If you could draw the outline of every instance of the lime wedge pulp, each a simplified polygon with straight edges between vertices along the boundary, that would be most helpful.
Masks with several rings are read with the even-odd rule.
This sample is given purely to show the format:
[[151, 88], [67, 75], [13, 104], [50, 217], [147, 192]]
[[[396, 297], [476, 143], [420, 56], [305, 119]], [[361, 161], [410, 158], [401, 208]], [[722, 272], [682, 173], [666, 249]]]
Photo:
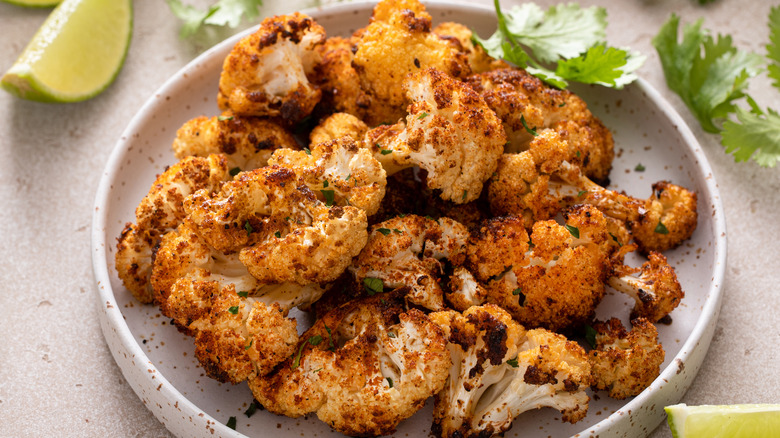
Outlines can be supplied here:
[[668, 422], [673, 436], [677, 438], [780, 438], [780, 404], [752, 404], [688, 406], [683, 403], [665, 407]]
[[124, 61], [132, 33], [132, 0], [64, 0], [54, 9], [17, 60], [0, 81], [4, 89], [22, 98], [47, 102], [74, 102], [84, 100], [99, 94], [114, 80]]

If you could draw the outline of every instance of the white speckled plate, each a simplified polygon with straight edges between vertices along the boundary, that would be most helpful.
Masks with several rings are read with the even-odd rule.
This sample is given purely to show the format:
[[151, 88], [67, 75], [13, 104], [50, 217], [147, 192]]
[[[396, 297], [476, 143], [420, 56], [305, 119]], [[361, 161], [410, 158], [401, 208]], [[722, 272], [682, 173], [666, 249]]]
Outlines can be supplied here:
[[[101, 325], [115, 359], [138, 396], [166, 427], [178, 436], [251, 436], [262, 437], [339, 436], [314, 417], [290, 419], [259, 411], [249, 419], [243, 413], [253, 398], [246, 385], [220, 384], [206, 377], [196, 362], [192, 340], [180, 334], [153, 306], [138, 305], [118, 280], [113, 266], [115, 240], [126, 222], [134, 220], [134, 209], [160, 171], [175, 161], [170, 146], [178, 127], [194, 116], [218, 114], [215, 98], [222, 61], [241, 34], [212, 48], [171, 78], [144, 106], [125, 130], [108, 162], [97, 193], [92, 235], [94, 273], [97, 280]], [[699, 196], [700, 225], [691, 240], [668, 255], [688, 296], [672, 314], [673, 324], [659, 326], [660, 337], [667, 353], [661, 376], [640, 396], [620, 402], [601, 395], [591, 402], [588, 417], [574, 425], [562, 423], [556, 411], [549, 409], [529, 412], [519, 417], [506, 436], [541, 437], [560, 436], [641, 437], [653, 430], [663, 418], [663, 405], [677, 403], [694, 378], [709, 346], [719, 311], [726, 253], [725, 223], [717, 186], [701, 148], [679, 115], [642, 79], [621, 92], [592, 86], [575, 89], [615, 134], [617, 154], [612, 175], [612, 187], [645, 199], [651, 193], [650, 183], [665, 179], [696, 190]], [[429, 2], [427, 6], [435, 21], [460, 21], [486, 37], [496, 28], [493, 10], [466, 4]], [[372, 7], [371, 3], [349, 3], [308, 12], [332, 34], [347, 34], [366, 23]], [[394, 436], [427, 437], [431, 421], [429, 406], [402, 424]], [[616, 314], [626, 318], [630, 304], [620, 295], [609, 294], [598, 310], [601, 317]], [[224, 425], [232, 415], [238, 418], [236, 432]], [[633, 170], [640, 163], [647, 169], [642, 173]], [[306, 323], [306, 315], [298, 315], [299, 322]]]

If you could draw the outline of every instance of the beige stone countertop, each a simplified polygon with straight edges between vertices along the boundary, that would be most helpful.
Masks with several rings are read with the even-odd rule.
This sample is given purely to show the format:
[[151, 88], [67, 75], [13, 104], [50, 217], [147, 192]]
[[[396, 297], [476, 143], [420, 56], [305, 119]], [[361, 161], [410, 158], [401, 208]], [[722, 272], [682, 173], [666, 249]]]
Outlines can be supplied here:
[[[0, 91], [0, 353], [0, 437], [64, 436], [156, 437], [170, 435], [129, 387], [112, 357], [99, 326], [90, 250], [90, 232], [94, 198], [101, 173], [113, 148], [130, 119], [163, 82], [203, 50], [178, 37], [178, 22], [163, 1], [134, 1], [134, 33], [127, 60], [115, 83], [95, 99], [73, 104], [43, 104], [21, 100]], [[628, 46], [649, 56], [640, 73], [680, 112], [701, 143], [719, 185], [727, 219], [728, 255], [722, 310], [710, 349], [699, 374], [681, 401], [692, 404], [780, 403], [780, 316], [780, 271], [778, 267], [780, 224], [780, 169], [763, 169], [752, 163], [737, 163], [724, 152], [718, 137], [702, 131], [691, 114], [667, 87], [651, 39], [673, 11], [687, 23], [704, 16], [706, 29], [731, 34], [737, 47], [762, 53], [768, 40], [767, 15], [774, 2], [759, 0], [717, 0], [702, 6], [695, 0], [586, 0], [580, 4], [605, 6], [609, 14], [609, 42], [615, 46]], [[0, 71], [8, 69], [49, 13], [47, 9], [28, 9], [0, 2]], [[751, 81], [751, 92], [762, 105], [780, 110], [780, 92], [763, 76]], [[266, 13], [288, 12], [303, 3], [266, 0]], [[652, 438], [672, 436], [665, 424], [653, 431]], [[505, 7], [519, 2], [504, 0]], [[538, 1], [545, 6], [553, 1]]]

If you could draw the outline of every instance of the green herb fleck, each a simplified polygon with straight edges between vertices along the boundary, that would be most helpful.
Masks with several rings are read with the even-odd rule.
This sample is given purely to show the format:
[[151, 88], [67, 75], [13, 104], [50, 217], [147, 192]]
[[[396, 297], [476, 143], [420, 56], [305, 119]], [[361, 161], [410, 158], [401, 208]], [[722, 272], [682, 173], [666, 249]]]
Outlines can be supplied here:
[[420, 120], [428, 116], [428, 113], [427, 112], [423, 112], [416, 118], [419, 120]]
[[669, 234], [669, 230], [667, 228], [663, 223], [659, 221], [659, 222], [654, 230], [655, 233], [662, 234]]
[[326, 180], [324, 180], [323, 185], [324, 188], [327, 188], [329, 186], [329, 182]]
[[328, 338], [329, 346], [328, 350], [333, 351], [335, 351], [335, 345], [332, 338], [332, 331], [325, 323], [325, 328], [328, 335]]
[[574, 226], [567, 224], [563, 225], [566, 229], [573, 237], [578, 239], [580, 237], [580, 233], [578, 228]]
[[393, 150], [389, 149], [383, 149], [379, 152], [383, 155], [387, 155], [393, 153]]
[[404, 232], [396, 228], [395, 228], [391, 230], [397, 234], [401, 234]]
[[276, 231], [274, 234], [275, 237], [277, 238], [281, 238], [281, 233], [280, 231]]
[[245, 347], [245, 351], [250, 349], [253, 343], [253, 339], [250, 339], [250, 340], [249, 344]]
[[508, 359], [506, 363], [511, 366], [515, 368], [518, 368], [519, 366], [518, 359], [517, 355], [515, 358], [509, 360]]
[[239, 306], [232, 306], [227, 310], [232, 314], [237, 314], [239, 310]]
[[227, 116], [221, 115], [217, 117], [218, 121], [226, 121], [233, 120], [234, 118], [234, 116]]
[[246, 221], [244, 225], [244, 229], [246, 230], [247, 234], [250, 234], [255, 231], [254, 230], [250, 222], [248, 221]]
[[393, 388], [394, 384], [393, 386], [393, 380], [389, 377], [386, 378], [388, 382], [389, 388]]
[[363, 281], [364, 286], [369, 296], [372, 296], [377, 293], [382, 293], [384, 290], [384, 285], [382, 280], [378, 278], [367, 277]]
[[396, 338], [396, 334], [392, 332], [388, 332], [388, 337], [392, 338]]
[[259, 406], [259, 405], [254, 399], [250, 404], [246, 411], [244, 413], [248, 418], [252, 416], [257, 410]]
[[634, 170], [638, 172], [642, 172], [646, 170], [645, 166], [640, 163], [638, 164], [637, 164]]
[[391, 230], [386, 228], [378, 228], [376, 231], [384, 235], [385, 236], [389, 235], [391, 232]]
[[619, 240], [614, 234], [610, 233], [609, 234], [613, 240], [617, 243], [619, 247], [622, 247], [622, 243]]
[[322, 340], [322, 335], [316, 335], [311, 337], [306, 341], [302, 342], [299, 347], [295, 357], [291, 368], [294, 370], [300, 365], [300, 362], [302, 351], [307, 342], [313, 346], [318, 345]]
[[582, 190], [578, 192], [577, 197], [581, 197], [585, 195], [587, 192], [586, 190]]
[[237, 174], [241, 172], [241, 170], [239, 167], [235, 167], [229, 170], [229, 172], [230, 176], [233, 177], [237, 175]]
[[591, 326], [586, 324], [585, 329], [585, 339], [586, 341], [592, 349], [596, 349], [596, 341], [597, 331]]
[[236, 429], [236, 424], [237, 420], [235, 416], [231, 416], [226, 424], [227, 427], [234, 430]]
[[523, 126], [527, 132], [534, 136], [537, 136], [538, 134], [536, 130], [534, 129], [532, 129], [528, 126], [526, 121], [523, 115], [521, 115], [521, 122]]
[[320, 191], [323, 195], [325, 199], [325, 205], [328, 207], [332, 206], [334, 203], [334, 201], [335, 194], [334, 190], [321, 190]]
[[246, 298], [248, 297], [248, 291], [240, 291], [236, 293], [239, 297]]
[[306, 148], [305, 146], [304, 151], [307, 155], [311, 155], [311, 151], [307, 146]]
[[464, 190], [462, 197], [462, 201], [465, 201], [466, 200], [468, 195], [468, 191], [466, 190]]

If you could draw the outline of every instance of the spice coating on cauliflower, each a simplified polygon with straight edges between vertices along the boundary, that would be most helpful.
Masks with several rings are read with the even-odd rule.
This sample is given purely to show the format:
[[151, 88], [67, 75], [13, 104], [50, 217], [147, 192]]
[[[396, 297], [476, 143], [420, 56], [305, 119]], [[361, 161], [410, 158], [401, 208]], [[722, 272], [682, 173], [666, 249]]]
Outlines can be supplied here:
[[325, 206], [291, 169], [277, 166], [270, 166], [241, 173], [232, 181], [225, 184], [219, 192], [212, 195], [200, 190], [188, 198], [185, 207], [188, 223], [213, 247], [223, 252], [240, 251], [240, 259], [259, 282], [266, 284], [292, 282], [300, 284], [321, 283], [335, 280], [365, 245], [367, 238], [367, 221], [365, 211], [354, 207]]
[[643, 253], [651, 251], [664, 251], [675, 248], [692, 235], [697, 225], [697, 196], [695, 192], [666, 181], [661, 181], [652, 185], [653, 193], [645, 202], [644, 208], [646, 212], [631, 224], [631, 231], [635, 241]]
[[376, 213], [385, 194], [386, 184], [386, 173], [382, 166], [367, 149], [360, 148], [350, 135], [318, 144], [307, 151], [279, 150], [270, 158], [269, 164], [292, 169], [314, 193], [320, 193], [326, 205], [351, 206], [362, 209], [369, 215]]
[[657, 328], [647, 320], [643, 318], [638, 318], [631, 321], [633, 327], [630, 332], [626, 331], [619, 319], [613, 318], [605, 322], [596, 322], [593, 327], [597, 333], [595, 337], [596, 348], [589, 353], [589, 359], [592, 369], [592, 380], [591, 385], [595, 389], [608, 391], [609, 396], [616, 399], [623, 399], [637, 395], [650, 385], [660, 373], [660, 367], [666, 354], [658, 340]]
[[332, 114], [321, 121], [310, 133], [310, 143], [312, 146], [329, 141], [337, 139], [341, 137], [348, 136], [357, 141], [363, 139], [369, 127], [359, 118], [351, 114], [343, 112], [338, 112]]
[[596, 180], [607, 180], [614, 155], [614, 142], [611, 134], [599, 119], [592, 114], [583, 100], [571, 92], [550, 87], [524, 70], [515, 68], [502, 68], [469, 77], [467, 81], [485, 100], [503, 122], [509, 138], [508, 152], [516, 152], [528, 149], [528, 144], [539, 131], [550, 129], [568, 140], [567, 161], [580, 166], [586, 175]]
[[223, 110], [229, 110], [238, 115], [279, 117], [289, 123], [296, 123], [312, 112], [321, 97], [321, 91], [307, 79], [307, 75], [312, 73], [318, 57], [316, 47], [325, 41], [325, 30], [308, 16], [296, 12], [290, 15], [269, 17], [264, 20], [257, 31], [239, 41], [225, 59], [219, 82], [218, 105]]
[[580, 346], [557, 334], [542, 329], [526, 330], [505, 311], [493, 305], [471, 307], [461, 314], [452, 310], [432, 313], [429, 317], [442, 328], [449, 342], [452, 363], [446, 387], [435, 396], [433, 430], [435, 435], [443, 437], [487, 437], [501, 434], [510, 428], [513, 420], [524, 411], [552, 406], [563, 414], [563, 420], [573, 423], [583, 418], [587, 412], [589, 399], [585, 391], [590, 381], [590, 367], [586, 353]]
[[524, 231], [522, 220], [518, 218], [499, 218], [490, 220], [473, 238], [469, 247], [467, 264], [486, 290], [486, 302], [497, 304], [508, 312], [523, 325], [564, 332], [575, 330], [591, 319], [605, 292], [605, 282], [610, 269], [608, 236], [604, 216], [595, 207], [582, 205], [568, 212], [565, 227], [552, 220], [535, 222], [530, 236]]
[[426, 69], [408, 77], [403, 84], [411, 101], [404, 128], [399, 124], [390, 128], [379, 128], [379, 134], [368, 131], [366, 143], [391, 175], [394, 170], [417, 165], [427, 171], [426, 183], [429, 188], [441, 190], [441, 198], [457, 203], [464, 203], [476, 200], [480, 195], [484, 183], [493, 173], [502, 154], [506, 138], [500, 122], [479, 96], [465, 84], [435, 69]]
[[631, 313], [631, 318], [643, 317], [654, 323], [659, 321], [668, 315], [681, 301], [684, 297], [684, 293], [678, 280], [674, 268], [669, 265], [665, 256], [657, 252], [651, 252], [648, 256], [648, 261], [642, 264], [641, 268], [632, 268], [621, 264], [615, 267], [613, 274], [609, 279], [608, 284], [615, 289], [632, 297], [636, 303]]
[[344, 112], [363, 119], [371, 108], [371, 98], [361, 87], [360, 77], [351, 62], [354, 58], [353, 49], [357, 41], [357, 37], [345, 38], [334, 36], [327, 39], [323, 45], [317, 47], [320, 57], [320, 61], [315, 67], [312, 79], [314, 83], [318, 85], [322, 91], [322, 98], [320, 106], [334, 112]]
[[407, 104], [406, 95], [401, 85], [406, 75], [428, 68], [435, 68], [451, 76], [460, 78], [470, 74], [467, 57], [458, 50], [458, 46], [431, 32], [432, 21], [424, 6], [416, 0], [382, 0], [376, 5], [369, 25], [359, 32], [352, 64], [358, 73], [361, 81], [361, 88], [371, 96], [371, 106], [365, 113], [364, 118], [371, 127], [383, 123], [393, 123], [404, 116], [404, 110]]
[[432, 32], [449, 41], [456, 41], [459, 45], [459, 51], [466, 55], [471, 72], [475, 74], [500, 68], [505, 68], [510, 67], [505, 61], [493, 58], [488, 54], [481, 45], [474, 43], [472, 30], [463, 24], [452, 22], [445, 22], [437, 25]]
[[210, 154], [220, 153], [226, 155], [228, 168], [234, 173], [241, 170], [249, 170], [265, 166], [273, 151], [280, 148], [300, 149], [294, 137], [278, 123], [268, 119], [235, 115], [226, 111], [223, 115], [211, 117], [200, 116], [188, 121], [178, 130], [172, 146], [175, 156], [180, 160], [188, 156], [199, 156], [204, 157]]
[[353, 262], [349, 269], [361, 283], [368, 278], [380, 279], [386, 287], [394, 288], [408, 286], [412, 289], [406, 297], [411, 303], [419, 305], [431, 310], [439, 310], [444, 309], [443, 292], [438, 280], [444, 272], [443, 264], [445, 259], [455, 266], [463, 263], [469, 231], [464, 226], [448, 218], [442, 218], [438, 221], [414, 215], [408, 215], [391, 219], [373, 226], [367, 244]]
[[259, 376], [249, 382], [256, 399], [270, 412], [295, 417], [315, 412], [320, 419], [338, 431], [351, 436], [375, 436], [391, 433], [401, 421], [419, 410], [428, 398], [441, 390], [447, 378], [450, 358], [445, 339], [440, 328], [423, 313], [415, 309], [404, 311], [403, 289], [348, 303], [326, 314], [302, 335], [296, 353], [268, 376]]
[[136, 209], [136, 223], [126, 225], [118, 239], [115, 263], [119, 277], [127, 289], [142, 303], [151, 303], [153, 298], [149, 281], [152, 263], [152, 252], [164, 234], [177, 226], [185, 216], [183, 205], [185, 198], [195, 191], [202, 189], [209, 192], [218, 189], [222, 183], [230, 178], [226, 160], [223, 155], [211, 155], [207, 157], [189, 157], [169, 167], [157, 177], [146, 196], [142, 200]]

